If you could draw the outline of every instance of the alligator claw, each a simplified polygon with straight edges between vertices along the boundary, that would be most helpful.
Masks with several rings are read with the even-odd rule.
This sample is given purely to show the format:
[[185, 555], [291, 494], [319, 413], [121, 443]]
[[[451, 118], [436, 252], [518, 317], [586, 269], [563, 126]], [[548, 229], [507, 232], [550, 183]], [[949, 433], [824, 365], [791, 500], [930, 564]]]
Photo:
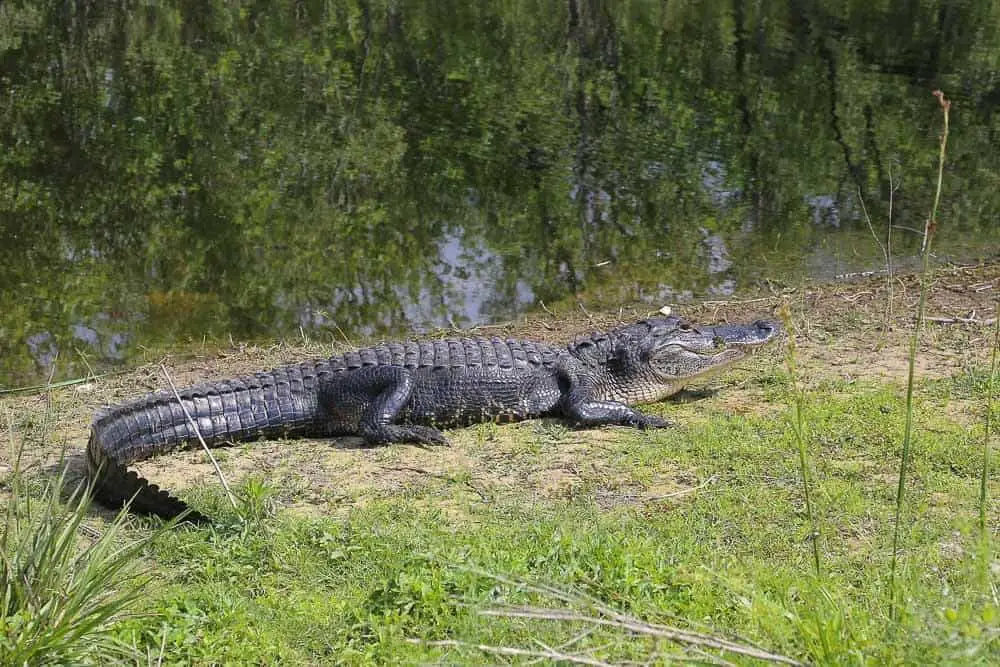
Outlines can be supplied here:
[[432, 427], [415, 425], [406, 427], [412, 437], [409, 441], [424, 445], [437, 445], [448, 446], [451, 444], [441, 431]]

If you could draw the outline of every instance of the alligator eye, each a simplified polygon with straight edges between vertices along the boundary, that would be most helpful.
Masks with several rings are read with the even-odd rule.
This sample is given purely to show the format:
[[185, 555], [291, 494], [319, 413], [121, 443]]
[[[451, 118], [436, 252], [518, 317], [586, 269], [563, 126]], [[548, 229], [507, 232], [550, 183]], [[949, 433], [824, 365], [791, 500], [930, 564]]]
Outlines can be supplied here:
[[689, 322], [682, 322], [678, 324], [680, 331], [691, 331], [692, 328]]
[[714, 336], [712, 342], [715, 349], [725, 349], [726, 345], [726, 342], [724, 338], [720, 336]]

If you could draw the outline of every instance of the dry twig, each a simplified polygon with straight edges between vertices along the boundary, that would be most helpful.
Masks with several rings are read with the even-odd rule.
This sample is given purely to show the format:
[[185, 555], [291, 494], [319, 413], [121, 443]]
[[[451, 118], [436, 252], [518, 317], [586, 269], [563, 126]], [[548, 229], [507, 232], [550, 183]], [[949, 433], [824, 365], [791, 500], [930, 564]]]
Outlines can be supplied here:
[[645, 499], [648, 501], [657, 501], [687, 495], [695, 492], [717, 481], [717, 475], [712, 475], [699, 485], [666, 494], [651, 496]]
[[986, 326], [991, 326], [996, 322], [996, 318], [980, 319], [973, 317], [932, 317], [928, 316], [923, 318], [925, 321], [939, 324], [970, 324]]
[[481, 615], [500, 617], [525, 618], [540, 620], [553, 620], [579, 622], [618, 628], [645, 635], [663, 638], [676, 642], [730, 652], [749, 657], [782, 664], [799, 665], [804, 664], [788, 657], [768, 652], [751, 646], [740, 644], [721, 638], [650, 623], [635, 619], [606, 608], [598, 609], [604, 617], [594, 616], [558, 609], [530, 607], [514, 607], [488, 609], [480, 611]]
[[239, 511], [237, 503], [229, 485], [218, 463], [204, 439], [196, 422], [191, 415], [181, 399], [174, 383], [164, 364], [160, 364], [161, 370], [167, 380], [176, 399], [214, 468], [227, 494], [227, 496], [234, 510]]
[[469, 571], [515, 587], [559, 600], [568, 604], [586, 606], [599, 615], [593, 616], [570, 609], [559, 609], [523, 606], [515, 607], [502, 607], [480, 610], [481, 615], [500, 617], [513, 617], [578, 622], [617, 628], [643, 635], [662, 638], [686, 645], [725, 651], [744, 656], [777, 663], [797, 666], [803, 664], [795, 659], [758, 648], [749, 644], [739, 643], [715, 636], [647, 622], [621, 613], [592, 597], [584, 594], [566, 592], [554, 586], [524, 582], [474, 568], [462, 568]]
[[405, 641], [410, 643], [436, 647], [469, 648], [496, 655], [533, 657], [564, 661], [568, 663], [589, 665], [597, 667], [612, 667], [611, 664], [585, 656], [563, 653], [552, 650], [534, 650], [511, 647], [469, 643], [456, 640], [423, 640], [416, 638], [409, 638]]

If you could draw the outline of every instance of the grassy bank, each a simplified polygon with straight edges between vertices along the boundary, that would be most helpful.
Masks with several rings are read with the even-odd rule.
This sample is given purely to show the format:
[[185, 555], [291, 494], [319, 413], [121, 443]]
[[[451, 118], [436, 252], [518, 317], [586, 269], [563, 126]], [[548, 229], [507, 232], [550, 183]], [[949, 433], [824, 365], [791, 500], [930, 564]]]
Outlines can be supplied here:
[[[999, 561], [980, 546], [978, 505], [992, 330], [983, 320], [1000, 285], [1000, 266], [941, 271], [929, 294], [926, 313], [936, 319], [979, 313], [972, 323], [931, 321], [921, 341], [907, 500], [900, 542], [905, 552], [896, 575], [906, 603], [898, 620], [891, 620], [888, 584], [900, 441], [905, 421], [906, 340], [915, 292], [911, 276], [895, 286], [894, 329], [884, 332], [885, 280], [785, 290], [750, 301], [700, 304], [683, 311], [697, 321], [750, 319], [787, 302], [795, 326], [811, 487], [823, 575], [815, 576], [813, 544], [802, 496], [799, 445], [792, 428], [795, 393], [777, 347], [705, 386], [647, 409], [680, 422], [677, 429], [645, 434], [617, 428], [577, 431], [549, 421], [453, 430], [448, 449], [359, 448], [352, 442], [300, 441], [255, 443], [218, 451], [223, 471], [249, 504], [245, 520], [237, 519], [203, 454], [194, 450], [145, 463], [142, 472], [221, 520], [208, 528], [180, 527], [152, 541], [137, 564], [152, 577], [136, 607], [111, 630], [144, 663], [325, 663], [527, 662], [537, 655], [598, 664], [648, 660], [753, 663], [759, 659], [736, 651], [749, 645], [793, 660], [824, 664], [859, 663], [986, 664], [1000, 660]], [[71, 479], [80, 475], [87, 426], [93, 409], [165, 385], [153, 358], [148, 366], [126, 374], [36, 395], [3, 397], [0, 413], [9, 440], [24, 447], [24, 475], [42, 480], [58, 469], [60, 452], [67, 452]], [[177, 383], [228, 375], [330, 351], [326, 344], [214, 351], [168, 361]], [[561, 339], [616, 321], [619, 313], [589, 316], [567, 303], [557, 317], [532, 318], [492, 332]], [[987, 481], [987, 526], [996, 535], [1000, 484], [994, 472]], [[89, 530], [104, 531], [112, 515], [94, 507], [83, 522]], [[121, 539], [146, 535], [157, 521], [134, 518]]]

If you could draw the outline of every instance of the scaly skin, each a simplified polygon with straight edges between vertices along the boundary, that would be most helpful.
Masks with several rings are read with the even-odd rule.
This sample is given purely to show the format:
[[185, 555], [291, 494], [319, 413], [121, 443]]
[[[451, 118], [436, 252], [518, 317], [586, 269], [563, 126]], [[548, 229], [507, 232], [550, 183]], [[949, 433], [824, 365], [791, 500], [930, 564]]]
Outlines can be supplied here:
[[[209, 447], [259, 438], [359, 435], [372, 445], [392, 443], [446, 444], [440, 429], [493, 420], [507, 422], [546, 416], [563, 417], [585, 427], [614, 424], [643, 428], [660, 428], [670, 425], [665, 420], [638, 412], [629, 405], [656, 401], [680, 390], [686, 382], [732, 364], [753, 348], [773, 340], [781, 329], [773, 322], [699, 329], [675, 317], [650, 319], [578, 340], [563, 349], [520, 339], [472, 338], [387, 343], [323, 360], [292, 365], [230, 380], [200, 384], [179, 391], [180, 404], [172, 392], [161, 392], [97, 413], [87, 448], [88, 467], [97, 500], [115, 507], [131, 500], [131, 510], [173, 518], [185, 510], [187, 505], [127, 469], [130, 464], [197, 443], [197, 435], [185, 413], [185, 408]], [[205, 519], [195, 512], [188, 519]]]

